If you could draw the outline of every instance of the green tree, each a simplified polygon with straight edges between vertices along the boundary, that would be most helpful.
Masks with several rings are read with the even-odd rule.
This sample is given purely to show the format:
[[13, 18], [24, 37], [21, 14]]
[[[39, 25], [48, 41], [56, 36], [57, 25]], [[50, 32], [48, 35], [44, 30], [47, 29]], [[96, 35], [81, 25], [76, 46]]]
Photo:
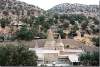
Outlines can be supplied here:
[[33, 38], [33, 34], [31, 30], [28, 30], [26, 26], [22, 26], [22, 28], [16, 32], [16, 35], [17, 39], [22, 40], [32, 40]]
[[64, 38], [62, 39], [66, 38], [66, 34], [64, 33], [62, 29], [60, 30], [58, 30], [59, 35], [60, 33], [61, 38]]
[[95, 36], [93, 39], [92, 37], [92, 42], [93, 42], [95, 46], [99, 47], [99, 37], [96, 38]]
[[90, 65], [97, 66], [99, 65], [99, 52], [92, 52], [94, 53], [86, 52], [88, 53], [84, 53], [80, 55], [79, 59], [82, 64], [88, 66], [86, 65], [92, 66]]
[[71, 30], [68, 34], [69, 39], [70, 38], [74, 38], [73, 37], [77, 36], [77, 34], [75, 30]]
[[35, 20], [35, 17], [33, 16], [28, 17], [30, 18], [26, 17], [22, 18], [21, 21], [25, 23], [30, 25], [31, 28]]
[[36, 18], [36, 22], [35, 25], [42, 25], [45, 21], [45, 16], [40, 16]]
[[80, 24], [83, 20], [84, 21], [88, 22], [88, 18], [87, 20], [86, 16], [79, 14], [81, 15], [72, 14], [74, 15], [69, 15], [68, 19], [69, 19], [72, 24], [75, 24], [74, 21], [78, 21]]
[[1, 20], [0, 18], [0, 23], [2, 28], [6, 28], [4, 27], [7, 26], [10, 22], [11, 21], [7, 19], [9, 18], [2, 18]]
[[62, 29], [65, 29], [69, 27], [70, 22], [66, 20], [62, 21], [63, 23], [62, 27], [64, 28]]
[[86, 31], [87, 25], [88, 27], [88, 22], [84, 21], [81, 23], [81, 26], [84, 31], [85, 29]]
[[95, 18], [92, 18], [95, 24], [95, 25], [99, 25], [99, 20], [98, 19], [94, 17]]
[[17, 46], [13, 45], [7, 45], [5, 46], [0, 46], [0, 66], [36, 66], [37, 64], [37, 60], [38, 56], [37, 58], [35, 51], [30, 51], [29, 48], [23, 45], [15, 45]]

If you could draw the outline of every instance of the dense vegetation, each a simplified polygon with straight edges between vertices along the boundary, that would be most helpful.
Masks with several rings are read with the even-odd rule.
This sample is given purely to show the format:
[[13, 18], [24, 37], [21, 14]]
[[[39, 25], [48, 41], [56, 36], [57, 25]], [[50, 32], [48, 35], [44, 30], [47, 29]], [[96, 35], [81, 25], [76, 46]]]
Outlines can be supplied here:
[[[37, 38], [37, 37], [41, 39], [43, 39], [47, 37], [46, 35], [47, 35], [46, 33], [49, 28], [56, 27], [52, 29], [57, 29], [53, 31], [55, 31], [55, 32], [60, 34], [62, 38], [65, 38], [66, 33], [62, 31], [68, 29], [68, 37], [74, 38], [72, 37], [76, 36], [76, 31], [80, 29], [81, 27], [82, 31], [84, 31], [89, 34], [93, 34], [95, 35], [99, 33], [99, 22], [97, 18], [95, 17], [87, 17], [83, 14], [63, 14], [53, 13], [55, 12], [51, 13], [48, 10], [47, 12], [33, 5], [26, 4], [26, 3], [14, 0], [15, 1], [9, 0], [2, 0], [0, 1], [1, 7], [0, 5], [1, 13], [3, 13], [4, 17], [5, 18], [1, 19], [0, 20], [1, 27], [6, 28], [4, 27], [10, 25], [10, 22], [12, 22], [12, 20], [17, 21], [19, 24], [19, 20], [20, 21], [25, 24], [26, 24], [27, 28], [29, 28], [28, 32], [29, 31], [31, 31], [32, 35], [33, 33], [32, 37]], [[87, 6], [89, 5], [84, 5], [84, 6], [82, 5], [83, 7], [80, 6], [81, 4], [77, 4], [77, 6], [75, 4], [71, 4], [65, 3], [66, 6], [62, 5], [64, 4], [59, 5], [61, 6], [61, 5], [65, 7], [67, 10], [66, 5], [67, 6], [69, 7], [67, 11], [74, 12], [75, 10], [78, 11], [83, 11], [84, 13], [84, 9], [86, 11], [90, 11], [91, 13], [91, 11], [95, 12], [92, 9], [92, 7], [94, 9], [95, 7], [96, 11], [95, 13], [98, 12], [98, 7], [99, 6], [95, 5], [90, 6], [92, 5]], [[16, 20], [15, 20], [8, 14], [17, 15]], [[35, 13], [36, 10], [36, 14], [38, 11], [39, 15], [38, 17], [38, 15], [36, 16], [34, 15]], [[77, 8], [78, 6], [78, 10], [73, 8], [76, 6]], [[86, 9], [85, 7], [90, 8], [91, 8], [91, 9]], [[27, 40], [29, 39], [25, 39], [21, 38], [23, 40]], [[34, 8], [38, 8], [35, 10], [34, 11]], [[73, 6], [72, 7], [68, 6], [69, 5]], [[61, 10], [62, 12], [62, 8], [60, 8]], [[67, 12], [64, 10], [63, 10], [63, 11]], [[1, 35], [0, 35], [1, 37], [3, 36]], [[29, 38], [32, 39], [34, 38]], [[20, 31], [22, 31], [21, 29]], [[70, 8], [72, 9], [69, 9]], [[7, 18], [9, 19], [6, 19]]]
[[19, 40], [32, 40], [33, 39], [33, 35], [32, 31], [28, 30], [26, 26], [22, 26], [22, 28], [16, 32], [16, 38]]
[[0, 66], [36, 66], [37, 64], [37, 57], [34, 51], [29, 51], [29, 48], [25, 47], [27, 46], [22, 45], [18, 45], [14, 46], [13, 44], [13, 46], [11, 45], [7, 46], [9, 45], [5, 46], [0, 46]]
[[79, 60], [80, 58], [81, 64], [88, 66], [98, 66], [99, 64], [99, 52], [95, 52], [91, 53], [88, 52], [86, 53], [81, 54]]
[[10, 22], [9, 18], [3, 18], [1, 19], [0, 20], [0, 24], [2, 28], [6, 28], [4, 27], [9, 25], [11, 21]]
[[93, 39], [92, 37], [92, 42], [93, 42], [95, 46], [99, 47], [99, 43], [100, 39], [99, 41], [100, 38], [98, 37], [94, 37]]
[[[25, 29], [25, 26], [24, 29], [23, 29], [23, 25], [20, 31], [19, 29], [17, 32], [16, 31], [18, 37], [20, 37], [19, 33], [20, 34], [21, 34], [22, 37], [22, 34], [20, 32], [22, 31], [23, 31], [23, 34], [24, 33], [26, 33], [26, 34], [24, 34], [25, 36], [28, 32], [29, 34], [30, 32], [30, 36], [27, 35], [27, 36], [31, 38], [25, 39], [21, 38], [22, 40], [26, 40], [31, 39], [38, 37], [41, 39], [47, 38], [46, 37], [47, 34], [46, 33], [49, 28], [55, 29], [54, 30], [55, 32], [60, 34], [62, 38], [65, 38], [66, 34], [66, 33], [62, 31], [64, 30], [68, 30], [69, 34], [68, 32], [68, 37], [72, 37], [76, 36], [76, 31], [80, 29], [86, 33], [88, 34], [92, 34], [97, 35], [99, 32], [99, 27], [98, 23], [99, 23], [98, 19], [94, 17], [95, 18], [91, 17], [86, 18], [88, 17], [85, 16], [80, 14], [81, 15], [71, 14], [69, 15], [65, 14], [61, 15], [57, 14], [49, 15], [51, 14], [44, 14], [46, 15], [42, 15], [37, 17], [33, 16], [23, 17], [17, 20], [19, 21], [17, 22], [21, 21], [25, 25], [27, 29]], [[2, 28], [3, 26], [3, 28], [8, 25], [10, 25], [10, 20], [12, 19], [1, 19], [0, 22]], [[27, 30], [25, 31], [24, 32], [23, 30]]]

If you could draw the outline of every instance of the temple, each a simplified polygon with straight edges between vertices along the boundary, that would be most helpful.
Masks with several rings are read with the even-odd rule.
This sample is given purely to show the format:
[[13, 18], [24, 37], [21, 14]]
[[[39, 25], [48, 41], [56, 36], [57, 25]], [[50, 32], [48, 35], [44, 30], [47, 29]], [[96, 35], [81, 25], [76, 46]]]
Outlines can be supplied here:
[[[38, 63], [41, 64], [52, 64], [53, 62], [57, 62], [69, 64], [74, 63], [74, 62], [77, 63], [79, 62], [78, 58], [80, 54], [84, 52], [85, 51], [81, 48], [79, 47], [75, 47], [78, 45], [74, 46], [69, 44], [69, 48], [68, 45], [68, 43], [65, 44], [63, 42], [60, 35], [59, 34], [58, 39], [54, 39], [53, 33], [51, 29], [49, 29], [47, 33], [47, 35], [48, 35], [46, 40], [44, 42], [44, 46], [40, 47], [37, 47], [37, 46], [39, 42], [36, 41], [35, 46], [35, 48], [30, 48], [30, 50], [36, 51], [36, 53], [38, 56]], [[67, 48], [65, 45], [67, 44]], [[66, 38], [66, 40], [65, 43], [67, 40]]]

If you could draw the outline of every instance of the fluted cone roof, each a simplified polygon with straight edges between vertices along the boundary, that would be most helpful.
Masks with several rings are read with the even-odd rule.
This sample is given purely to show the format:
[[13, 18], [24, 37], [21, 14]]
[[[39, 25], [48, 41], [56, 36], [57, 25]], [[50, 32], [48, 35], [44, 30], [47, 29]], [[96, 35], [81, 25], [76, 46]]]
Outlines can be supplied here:
[[53, 33], [50, 28], [47, 33], [48, 34], [47, 39], [45, 43], [44, 48], [51, 49], [55, 49], [55, 41], [53, 35]]
[[53, 33], [51, 29], [49, 29], [47, 33], [47, 41], [54, 41]]
[[56, 45], [60, 46], [64, 46], [63, 42], [62, 41], [60, 34], [59, 36], [56, 43], [58, 43]]
[[62, 43], [61, 36], [59, 34], [57, 41], [57, 43]]
[[35, 48], [38, 48], [38, 43], [39, 42], [35, 41]]

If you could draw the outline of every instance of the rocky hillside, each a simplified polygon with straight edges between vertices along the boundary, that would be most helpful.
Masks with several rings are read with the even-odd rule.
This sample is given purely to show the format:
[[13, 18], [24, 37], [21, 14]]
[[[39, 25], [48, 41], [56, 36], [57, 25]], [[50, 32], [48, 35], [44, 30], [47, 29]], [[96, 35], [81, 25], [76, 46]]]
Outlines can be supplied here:
[[75, 4], [64, 3], [62, 4], [57, 5], [47, 11], [58, 13], [67, 13], [80, 12], [86, 12], [84, 13], [88, 12], [87, 13], [93, 12], [91, 13], [98, 13], [99, 11], [99, 5], [87, 5], [79, 4], [75, 3]]
[[19, 14], [17, 13], [21, 14], [26, 15], [32, 14], [33, 15], [38, 15], [42, 13], [44, 11], [42, 9], [36, 6], [28, 4], [24, 2], [21, 2], [17, 0], [0, 0], [0, 13], [5, 14], [6, 13], [7, 14], [11, 13], [9, 14]]

